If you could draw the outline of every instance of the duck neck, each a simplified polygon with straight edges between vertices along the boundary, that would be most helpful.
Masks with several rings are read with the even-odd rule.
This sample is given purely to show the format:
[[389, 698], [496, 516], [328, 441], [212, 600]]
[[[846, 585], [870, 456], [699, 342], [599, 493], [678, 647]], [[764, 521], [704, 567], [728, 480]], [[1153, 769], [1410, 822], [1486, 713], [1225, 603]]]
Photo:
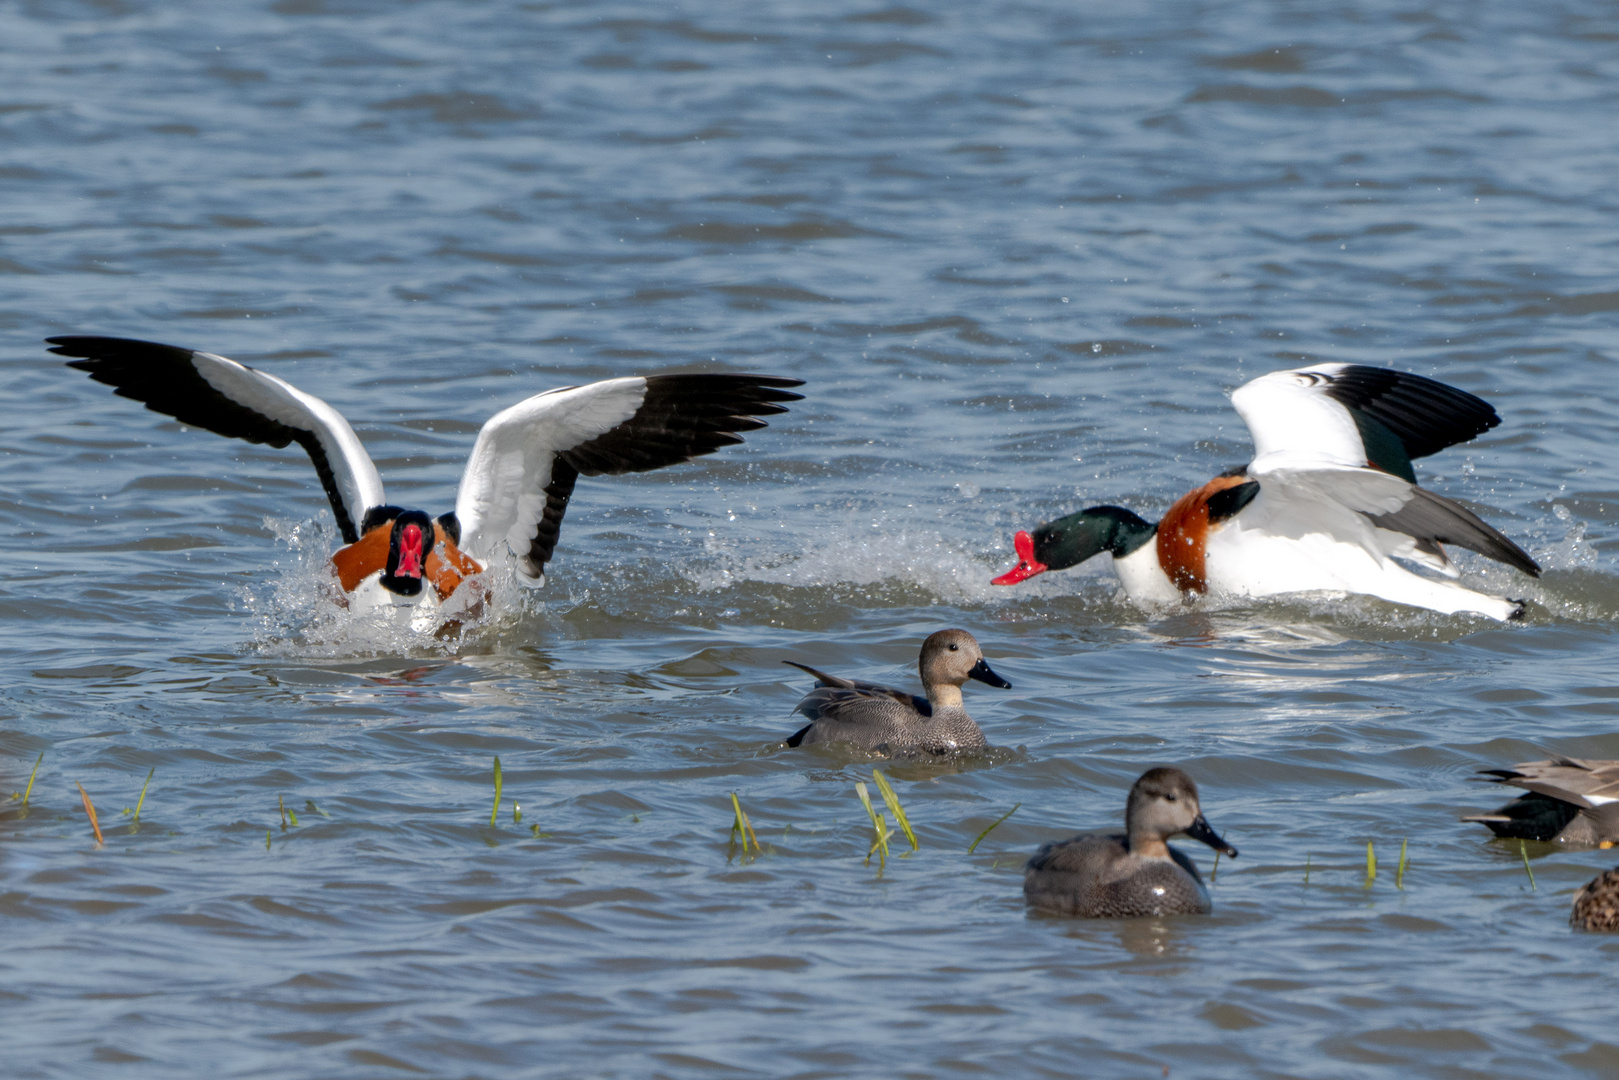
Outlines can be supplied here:
[[1154, 537], [1157, 527], [1125, 508], [1099, 505], [1050, 522], [1035, 531], [1033, 540], [1035, 556], [1051, 570], [1066, 569], [1105, 551], [1121, 560], [1144, 546]]
[[927, 693], [928, 699], [935, 711], [943, 709], [960, 709], [964, 707], [964, 701], [960, 686], [948, 684], [938, 684], [927, 687]]
[[1147, 833], [1132, 833], [1129, 837], [1129, 846], [1131, 853], [1139, 857], [1148, 858], [1169, 859], [1170, 855], [1167, 843], [1159, 836]]

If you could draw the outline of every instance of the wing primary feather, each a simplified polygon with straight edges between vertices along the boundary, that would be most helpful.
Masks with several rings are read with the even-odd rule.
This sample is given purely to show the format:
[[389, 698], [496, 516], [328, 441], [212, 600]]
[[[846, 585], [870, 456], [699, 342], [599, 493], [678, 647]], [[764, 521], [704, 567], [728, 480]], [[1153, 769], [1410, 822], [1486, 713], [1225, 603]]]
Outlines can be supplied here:
[[1500, 418], [1492, 406], [1474, 395], [1423, 376], [1361, 365], [1343, 365], [1331, 373], [1323, 391], [1353, 413], [1364, 413], [1392, 432], [1401, 441], [1409, 458], [1416, 459], [1472, 439], [1500, 424]]
[[545, 565], [551, 560], [560, 532], [560, 527], [577, 480], [579, 473], [570, 463], [559, 458], [553, 465], [551, 479], [545, 490], [545, 507], [527, 554], [527, 560], [533, 570], [532, 576], [543, 578]]
[[[333, 437], [340, 448], [346, 438], [356, 459], [343, 461], [361, 503], [368, 492], [381, 502], [381, 482], [346, 422], [325, 403], [263, 373], [228, 360], [181, 347], [131, 339], [74, 335], [48, 338], [52, 353], [73, 358], [68, 365], [111, 387], [117, 395], [143, 403], [146, 408], [202, 430], [280, 449], [296, 441], [310, 455], [346, 544], [358, 541], [360, 519], [368, 506], [347, 507], [331, 452], [322, 440], [323, 432]], [[224, 365], [266, 392], [282, 395], [278, 400], [312, 426], [306, 427], [282, 421], [230, 397], [208, 381], [198, 365], [200, 354], [211, 364]]]
[[560, 456], [586, 477], [644, 471], [681, 463], [743, 441], [739, 434], [768, 426], [759, 417], [787, 412], [785, 404], [803, 397], [786, 389], [803, 384], [799, 379], [743, 374], [676, 374], [647, 376], [645, 399], [632, 417], [603, 434], [563, 451]]
[[1516, 568], [1533, 577], [1540, 576], [1540, 566], [1514, 542], [1461, 505], [1424, 488], [1412, 486], [1410, 499], [1398, 509], [1390, 513], [1364, 515], [1377, 527], [1411, 536], [1419, 541], [1454, 544]]

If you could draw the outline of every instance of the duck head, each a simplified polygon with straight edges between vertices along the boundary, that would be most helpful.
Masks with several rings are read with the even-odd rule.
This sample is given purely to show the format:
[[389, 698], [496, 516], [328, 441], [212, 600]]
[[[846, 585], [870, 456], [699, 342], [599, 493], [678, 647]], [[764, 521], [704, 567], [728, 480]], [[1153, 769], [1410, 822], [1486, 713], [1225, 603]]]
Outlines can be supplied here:
[[947, 629], [932, 634], [924, 641], [919, 660], [919, 673], [932, 701], [937, 688], [953, 687], [955, 703], [960, 703], [959, 687], [970, 678], [998, 688], [1010, 689], [1012, 685], [989, 667], [978, 644], [971, 634], [962, 629]]
[[1183, 834], [1233, 858], [1237, 857], [1238, 851], [1222, 839], [1207, 822], [1201, 811], [1196, 785], [1188, 775], [1177, 768], [1160, 767], [1146, 771], [1133, 785], [1127, 802], [1126, 825], [1131, 850], [1144, 855], [1169, 856], [1165, 841], [1172, 836]]
[[1124, 508], [1105, 505], [1086, 509], [1049, 522], [1031, 532], [1019, 531], [1013, 539], [1019, 562], [1015, 567], [991, 581], [996, 585], [1013, 585], [1044, 572], [1069, 568], [1105, 551], [1120, 559], [1139, 549], [1155, 535], [1157, 527]]
[[435, 531], [433, 523], [426, 513], [412, 510], [402, 512], [395, 518], [391, 529], [388, 558], [379, 583], [390, 592], [402, 597], [416, 597], [421, 593], [425, 577], [427, 557], [434, 545]]

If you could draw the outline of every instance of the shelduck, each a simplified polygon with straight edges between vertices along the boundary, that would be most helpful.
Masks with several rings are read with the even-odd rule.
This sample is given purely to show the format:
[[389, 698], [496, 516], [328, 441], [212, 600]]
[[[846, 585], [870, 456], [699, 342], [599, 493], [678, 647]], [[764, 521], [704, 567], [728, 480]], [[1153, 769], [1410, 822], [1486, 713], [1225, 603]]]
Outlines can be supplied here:
[[443, 616], [474, 611], [486, 589], [462, 584], [486, 571], [503, 549], [508, 550], [517, 581], [540, 587], [578, 477], [646, 471], [674, 465], [743, 441], [740, 434], [767, 426], [760, 417], [783, 413], [803, 380], [750, 374], [668, 374], [624, 377], [543, 392], [495, 414], [482, 426], [462, 475], [454, 510], [439, 516], [388, 504], [378, 472], [347, 420], [328, 404], [275, 376], [212, 353], [138, 340], [89, 336], [48, 338], [52, 353], [76, 358], [68, 364], [154, 411], [214, 433], [281, 448], [295, 441], [309, 453], [345, 543], [331, 558], [336, 577], [353, 608], [394, 607], [432, 610]]
[[917, 662], [926, 697], [872, 683], [835, 677], [794, 661], [782, 661], [817, 678], [816, 686], [794, 709], [812, 721], [786, 740], [789, 746], [842, 742], [867, 750], [944, 754], [986, 747], [985, 737], [965, 709], [961, 688], [969, 678], [1005, 690], [1012, 685], [989, 667], [975, 638], [963, 629], [946, 629], [930, 635], [924, 642]]
[[[1256, 597], [1315, 591], [1365, 595], [1445, 613], [1471, 612], [1502, 620], [1521, 618], [1524, 602], [1484, 594], [1454, 582], [1459, 573], [1440, 545], [1455, 544], [1537, 577], [1541, 568], [1519, 546], [1458, 503], [1418, 486], [1411, 461], [1473, 438], [1501, 423], [1493, 407], [1474, 395], [1421, 376], [1366, 366], [1335, 363], [1274, 372], [1248, 382], [1233, 392], [1232, 403], [1250, 430], [1255, 447], [1253, 460], [1182, 496], [1155, 525], [1121, 506], [1094, 506], [1014, 536], [1019, 563], [992, 583], [1007, 586], [1108, 553], [1131, 601], [1150, 608], [1201, 593]], [[1401, 560], [1443, 575], [1443, 580], [1413, 572]]]

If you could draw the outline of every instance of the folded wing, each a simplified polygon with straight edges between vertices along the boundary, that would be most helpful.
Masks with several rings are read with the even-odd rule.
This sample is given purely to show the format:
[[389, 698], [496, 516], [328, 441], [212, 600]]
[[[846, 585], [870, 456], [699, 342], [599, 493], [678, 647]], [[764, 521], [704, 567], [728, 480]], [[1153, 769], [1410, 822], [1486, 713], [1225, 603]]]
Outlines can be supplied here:
[[520, 580], [540, 585], [559, 534], [561, 522], [578, 477], [647, 471], [683, 462], [742, 441], [740, 433], [767, 426], [759, 417], [786, 412], [785, 403], [802, 398], [786, 389], [803, 384], [798, 379], [736, 374], [679, 374], [622, 378], [550, 391], [530, 398], [493, 416], [480, 432], [461, 481], [455, 512], [461, 528], [461, 548], [486, 563], [503, 545], [513, 552]]
[[76, 358], [68, 365], [87, 372], [92, 379], [114, 387], [118, 395], [144, 403], [147, 408], [217, 434], [280, 448], [296, 441], [309, 453], [346, 543], [355, 543], [367, 509], [385, 504], [383, 486], [375, 467], [347, 421], [332, 406], [276, 377], [218, 355], [139, 340], [89, 336], [61, 336], [47, 339], [53, 353]]
[[1310, 504], [1323, 502], [1357, 512], [1376, 529], [1373, 539], [1383, 553], [1413, 559], [1453, 576], [1455, 572], [1438, 544], [1452, 543], [1512, 566], [1532, 576], [1539, 576], [1539, 565], [1515, 543], [1460, 504], [1393, 475], [1370, 468], [1320, 466], [1313, 468], [1277, 467], [1256, 470], [1252, 465], [1249, 471], [1272, 504], [1301, 503], [1297, 517], [1302, 530], [1329, 518], [1311, 511]]
[[1490, 769], [1481, 771], [1505, 783], [1582, 807], [1591, 808], [1619, 801], [1619, 761], [1588, 760], [1559, 757], [1540, 761], [1521, 763], [1508, 769]]

